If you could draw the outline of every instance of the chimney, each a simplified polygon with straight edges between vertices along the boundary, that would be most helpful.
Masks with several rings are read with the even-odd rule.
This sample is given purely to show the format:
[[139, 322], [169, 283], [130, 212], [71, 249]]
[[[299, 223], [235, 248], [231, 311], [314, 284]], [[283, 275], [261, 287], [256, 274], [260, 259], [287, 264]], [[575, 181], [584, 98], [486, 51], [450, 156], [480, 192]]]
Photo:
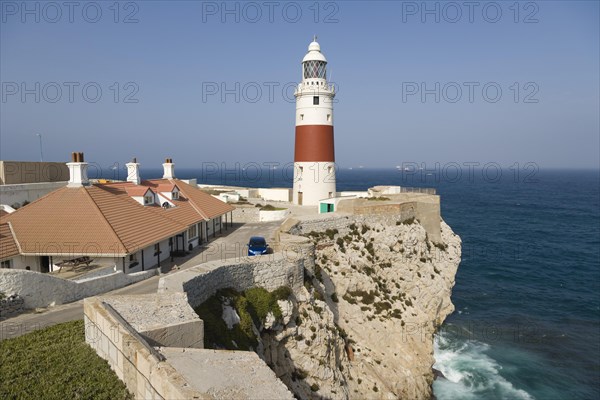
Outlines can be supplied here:
[[164, 169], [163, 179], [173, 179], [175, 178], [174, 171], [174, 165], [171, 158], [166, 158], [165, 163], [162, 164]]
[[141, 182], [140, 174], [139, 172], [139, 168], [140, 164], [138, 163], [136, 158], [132, 158], [134, 159], [129, 163], [126, 163], [127, 171], [127, 181], [136, 184], [134, 185], [139, 185]]
[[89, 181], [87, 173], [88, 164], [84, 162], [84, 152], [73, 152], [71, 162], [65, 164], [68, 166], [70, 173], [70, 178], [67, 187], [80, 187], [89, 185]]

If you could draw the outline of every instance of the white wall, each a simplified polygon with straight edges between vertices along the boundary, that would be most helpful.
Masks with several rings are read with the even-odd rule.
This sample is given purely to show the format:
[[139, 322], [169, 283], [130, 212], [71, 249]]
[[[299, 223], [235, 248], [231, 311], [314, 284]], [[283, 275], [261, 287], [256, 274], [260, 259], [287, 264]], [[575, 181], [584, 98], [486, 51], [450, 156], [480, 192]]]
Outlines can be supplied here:
[[120, 271], [111, 274], [85, 280], [75, 281], [59, 278], [52, 275], [22, 270], [10, 269], [0, 269], [0, 292], [7, 294], [19, 294], [25, 301], [24, 306], [29, 309], [67, 303], [106, 292], [149, 278], [157, 273], [157, 269], [131, 274], [124, 274]]
[[287, 217], [290, 213], [291, 212], [287, 209], [283, 210], [269, 211], [259, 211], [259, 221], [263, 222], [272, 221], [276, 221], [281, 220]]
[[258, 191], [258, 196], [267, 201], [274, 201], [291, 202], [291, 189], [287, 188], [259, 188]]
[[67, 182], [47, 182], [45, 183], [32, 183], [24, 184], [0, 185], [0, 204], [4, 204], [11, 205], [15, 203], [21, 204], [25, 201], [32, 202], [49, 193], [64, 186], [66, 186]]

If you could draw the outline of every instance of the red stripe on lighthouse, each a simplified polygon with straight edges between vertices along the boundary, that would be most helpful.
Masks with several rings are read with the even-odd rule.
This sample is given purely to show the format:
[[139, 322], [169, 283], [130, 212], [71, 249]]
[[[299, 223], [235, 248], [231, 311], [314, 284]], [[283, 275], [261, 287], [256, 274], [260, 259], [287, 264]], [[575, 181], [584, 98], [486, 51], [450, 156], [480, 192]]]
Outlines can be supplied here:
[[334, 141], [333, 126], [329, 125], [303, 125], [296, 126], [295, 143], [295, 153], [294, 162], [335, 162], [334, 149]]

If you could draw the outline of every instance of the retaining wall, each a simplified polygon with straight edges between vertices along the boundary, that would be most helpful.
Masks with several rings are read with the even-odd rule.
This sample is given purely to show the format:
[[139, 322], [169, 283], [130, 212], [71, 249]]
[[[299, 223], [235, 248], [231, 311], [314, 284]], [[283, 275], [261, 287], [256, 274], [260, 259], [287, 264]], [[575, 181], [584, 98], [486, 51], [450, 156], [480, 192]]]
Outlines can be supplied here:
[[45, 307], [77, 301], [83, 298], [92, 296], [114, 290], [148, 278], [157, 274], [158, 270], [154, 269], [136, 273], [124, 274], [120, 271], [99, 277], [83, 280], [78, 282], [59, 278], [46, 274], [26, 270], [8, 269], [0, 269], [0, 291], [8, 295], [16, 294], [22, 297], [24, 301], [23, 307], [29, 309]]
[[164, 357], [152, 347], [114, 309], [98, 297], [84, 300], [84, 311], [85, 333], [86, 342], [95, 350], [98, 355], [107, 361], [116, 374], [125, 384], [130, 392], [138, 399], [206, 399], [211, 398], [190, 388], [183, 377], [175, 368], [165, 361]]
[[0, 300], [0, 320], [21, 313], [24, 309], [24, 299], [17, 295], [12, 295], [7, 297]]
[[259, 208], [254, 206], [236, 206], [232, 213], [232, 217], [234, 222], [239, 223], [250, 223], [259, 221]]
[[253, 287], [262, 287], [270, 291], [282, 286], [288, 286], [295, 292], [303, 286], [303, 271], [305, 260], [299, 254], [290, 251], [285, 254], [281, 253], [270, 254], [263, 256], [257, 256], [251, 260], [238, 262], [234, 261], [218, 261], [205, 263], [195, 267], [162, 277], [159, 282], [158, 293], [181, 292], [187, 293], [189, 304], [195, 308], [216, 293], [218, 289], [232, 288], [238, 291], [243, 291]]

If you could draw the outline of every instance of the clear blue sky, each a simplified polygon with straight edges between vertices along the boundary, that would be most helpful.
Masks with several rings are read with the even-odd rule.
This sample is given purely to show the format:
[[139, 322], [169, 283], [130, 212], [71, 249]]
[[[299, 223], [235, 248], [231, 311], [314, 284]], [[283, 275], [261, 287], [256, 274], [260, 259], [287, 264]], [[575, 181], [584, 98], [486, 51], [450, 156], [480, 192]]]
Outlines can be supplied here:
[[[504, 166], [534, 162], [543, 167], [599, 167], [599, 69], [599, 3], [595, 1], [557, 1], [521, 2], [517, 16], [512, 2], [481, 2], [472, 12], [459, 1], [461, 16], [447, 3], [427, 2], [428, 8], [440, 10], [438, 23], [434, 14], [423, 14], [422, 2], [387, 2], [359, 1], [321, 2], [316, 17], [314, 2], [274, 2], [272, 20], [265, 2], [251, 3], [262, 8], [258, 18], [255, 9], [241, 1], [226, 3], [233, 13], [222, 15], [222, 2], [179, 1], [145, 1], [121, 3], [116, 24], [113, 2], [80, 2], [69, 23], [69, 9], [63, 6], [58, 17], [56, 9], [37, 2], [26, 3], [29, 8], [40, 7], [38, 15], [26, 13], [21, 2], [2, 2], [0, 69], [3, 94], [0, 119], [0, 159], [39, 160], [38, 133], [43, 135], [44, 160], [66, 161], [71, 151], [85, 151], [87, 160], [104, 165], [126, 162], [135, 155], [145, 168], [158, 167], [164, 157], [171, 156], [179, 167], [196, 167], [202, 162], [290, 162], [293, 158], [294, 128], [294, 106], [282, 92], [283, 85], [300, 80], [300, 62], [313, 35], [317, 34], [338, 90], [335, 112], [336, 158], [341, 166], [393, 167], [402, 163], [496, 162]], [[234, 89], [237, 82], [247, 89], [237, 104], [234, 95], [207, 95], [206, 88], [214, 83]], [[423, 83], [432, 90], [439, 81], [440, 102], [436, 104], [434, 95], [408, 94]], [[35, 93], [21, 97], [22, 83], [35, 92], [35, 83], [40, 82], [40, 103], [35, 103]], [[276, 82], [273, 100], [269, 101], [268, 82]], [[466, 82], [476, 82], [471, 103]], [[66, 82], [75, 82], [72, 104]], [[262, 87], [262, 97], [253, 102], [256, 86]], [[101, 87], [102, 97], [94, 104], [95, 87]], [[98, 23], [91, 23], [96, 17], [96, 5], [103, 11]], [[135, 90], [136, 103], [123, 102]], [[499, 100], [493, 103], [497, 86], [503, 91]], [[91, 82], [86, 100], [81, 87]], [[63, 87], [61, 97], [57, 99], [56, 85]], [[457, 99], [456, 85], [462, 87], [462, 96]], [[137, 23], [122, 23], [130, 15]], [[492, 24], [498, 8], [503, 14]], [[116, 83], [120, 90], [114, 102]], [[482, 92], [486, 83], [488, 101]]]

